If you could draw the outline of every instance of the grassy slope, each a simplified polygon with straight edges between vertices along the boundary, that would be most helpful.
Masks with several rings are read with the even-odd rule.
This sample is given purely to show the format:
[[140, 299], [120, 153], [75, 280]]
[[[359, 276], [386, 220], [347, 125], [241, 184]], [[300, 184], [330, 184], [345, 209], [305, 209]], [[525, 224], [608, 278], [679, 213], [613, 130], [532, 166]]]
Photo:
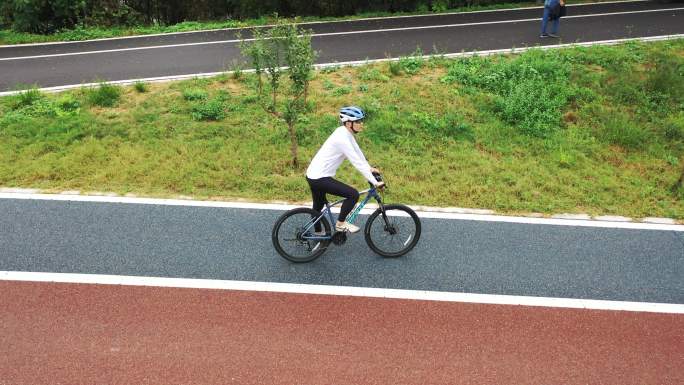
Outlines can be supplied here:
[[[394, 69], [401, 72], [394, 76], [388, 64], [336, 69], [316, 73], [311, 92], [312, 111], [300, 125], [301, 169], [291, 169], [286, 126], [263, 111], [253, 96], [251, 75], [149, 85], [145, 94], [126, 87], [119, 103], [113, 107], [92, 106], [92, 91], [82, 90], [56, 95], [15, 96], [0, 99], [0, 186], [39, 188], [53, 190], [111, 191], [164, 197], [189, 194], [198, 198], [307, 201], [311, 199], [302, 175], [310, 158], [337, 124], [335, 116], [340, 105], [359, 104], [371, 115], [358, 141], [371, 161], [385, 170], [391, 189], [388, 200], [414, 204], [490, 208], [502, 212], [571, 212], [684, 218], [684, 192], [674, 193], [669, 189], [679, 175], [684, 148], [684, 99], [666, 85], [663, 92], [649, 91], [656, 82], [655, 57], [675, 62], [675, 75], [664, 83], [681, 82], [684, 59], [684, 40], [672, 42], [572, 49], [559, 52], [534, 51], [520, 56], [449, 61], [406, 59]], [[362, 188], [364, 179], [346, 162], [337, 176]], [[222, 121], [197, 121], [192, 112], [209, 114], [218, 107], [227, 115]], [[527, 83], [536, 70], [542, 83]], [[505, 89], [507, 80], [523, 88]], [[559, 107], [553, 104], [555, 94], [562, 94]], [[536, 116], [526, 124], [519, 117]], [[550, 103], [536, 103], [544, 96]]]

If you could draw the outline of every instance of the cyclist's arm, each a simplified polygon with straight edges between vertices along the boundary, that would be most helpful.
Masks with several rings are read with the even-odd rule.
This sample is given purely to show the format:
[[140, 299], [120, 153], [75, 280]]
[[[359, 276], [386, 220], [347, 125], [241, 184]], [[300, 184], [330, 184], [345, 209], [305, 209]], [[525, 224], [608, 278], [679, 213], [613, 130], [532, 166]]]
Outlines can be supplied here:
[[377, 186], [378, 183], [373, 175], [371, 171], [371, 167], [365, 158], [358, 145], [354, 146], [355, 143], [350, 142], [346, 142], [341, 144], [342, 150], [345, 156], [352, 164], [372, 185]]

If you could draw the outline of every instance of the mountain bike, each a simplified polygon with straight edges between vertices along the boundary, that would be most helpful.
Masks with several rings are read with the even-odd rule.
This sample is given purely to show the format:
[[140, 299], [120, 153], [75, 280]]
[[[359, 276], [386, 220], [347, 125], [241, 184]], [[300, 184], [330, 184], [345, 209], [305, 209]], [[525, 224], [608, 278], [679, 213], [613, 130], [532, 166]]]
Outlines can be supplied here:
[[[276, 250], [283, 258], [296, 263], [310, 262], [321, 256], [327, 249], [330, 244], [343, 245], [347, 240], [347, 231], [339, 231], [333, 226], [336, 222], [331, 209], [345, 201], [341, 199], [331, 204], [326, 201], [324, 209], [319, 212], [310, 208], [301, 207], [287, 211], [275, 222], [272, 232], [272, 241]], [[359, 193], [366, 196], [348, 216], [347, 222], [354, 224], [364, 206], [373, 198], [377, 201], [378, 207], [367, 220], [364, 229], [365, 241], [374, 252], [384, 257], [399, 257], [404, 255], [414, 248], [419, 240], [421, 233], [421, 222], [416, 213], [410, 207], [400, 204], [384, 204], [381, 192], [369, 182], [370, 188]], [[382, 181], [382, 175], [374, 174], [378, 181]]]

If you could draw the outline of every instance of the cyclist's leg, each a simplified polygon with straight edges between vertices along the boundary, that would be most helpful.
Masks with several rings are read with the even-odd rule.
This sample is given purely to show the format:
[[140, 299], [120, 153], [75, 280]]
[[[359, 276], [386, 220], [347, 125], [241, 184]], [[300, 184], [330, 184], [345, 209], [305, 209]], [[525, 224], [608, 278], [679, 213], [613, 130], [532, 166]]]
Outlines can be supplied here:
[[347, 216], [353, 209], [359, 198], [359, 192], [354, 188], [330, 177], [322, 178], [315, 181], [316, 187], [326, 193], [346, 198], [343, 202], [338, 219], [339, 222], [344, 222]]
[[[322, 211], [323, 208], [326, 202], [327, 204], [326, 196], [326, 192], [319, 188], [318, 185], [317, 180], [313, 180], [306, 178], [311, 190], [313, 202], [313, 209], [318, 212]], [[315, 231], [320, 233], [322, 230], [321, 224], [316, 222], [315, 227]]]

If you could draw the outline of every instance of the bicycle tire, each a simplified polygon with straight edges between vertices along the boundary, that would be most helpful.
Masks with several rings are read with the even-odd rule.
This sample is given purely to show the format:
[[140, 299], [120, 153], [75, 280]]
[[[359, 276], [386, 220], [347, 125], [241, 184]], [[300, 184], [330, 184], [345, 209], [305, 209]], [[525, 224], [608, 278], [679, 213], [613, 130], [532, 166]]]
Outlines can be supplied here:
[[[398, 238], [399, 244], [403, 246], [397, 250], [390, 250], [380, 245], [381, 235], [393, 238], [396, 234], [391, 234], [390, 227], [396, 231], [398, 227], [405, 227], [399, 226], [396, 218], [403, 217], [390, 215], [387, 217], [390, 223], [385, 222], [385, 218], [381, 215], [382, 211], [379, 207], [368, 219], [364, 230], [366, 243], [376, 253], [384, 257], [394, 258], [399, 257], [404, 255], [413, 249], [419, 241], [421, 233], [421, 223], [419, 218], [415, 212], [407, 206], [398, 204], [384, 206], [385, 213], [395, 211], [401, 211], [407, 214], [410, 219], [404, 219], [403, 222], [409, 223], [413, 223], [413, 229], [408, 229], [408, 231], [402, 238]], [[380, 231], [373, 231], [375, 224], [377, 228], [379, 222]]]
[[[277, 252], [285, 259], [295, 263], [303, 263], [312, 261], [321, 256], [326, 250], [331, 240], [326, 240], [318, 241], [319, 245], [307, 255], [300, 256], [295, 255], [282, 244], [286, 239], [281, 240], [281, 236], [287, 236], [294, 237], [287, 240], [302, 247], [311, 248], [311, 241], [302, 240], [299, 233], [308, 222], [301, 220], [296, 221], [304, 224], [293, 223], [290, 227], [294, 227], [294, 233], [291, 235], [292, 229], [284, 229], [282, 225], [294, 221], [295, 216], [306, 218], [308, 214], [312, 219], [317, 217], [322, 214], [310, 208], [296, 208], [286, 212], [278, 218], [274, 225], [272, 232], [272, 242]], [[321, 222], [327, 236], [331, 236], [331, 226], [327, 218], [323, 217]]]

